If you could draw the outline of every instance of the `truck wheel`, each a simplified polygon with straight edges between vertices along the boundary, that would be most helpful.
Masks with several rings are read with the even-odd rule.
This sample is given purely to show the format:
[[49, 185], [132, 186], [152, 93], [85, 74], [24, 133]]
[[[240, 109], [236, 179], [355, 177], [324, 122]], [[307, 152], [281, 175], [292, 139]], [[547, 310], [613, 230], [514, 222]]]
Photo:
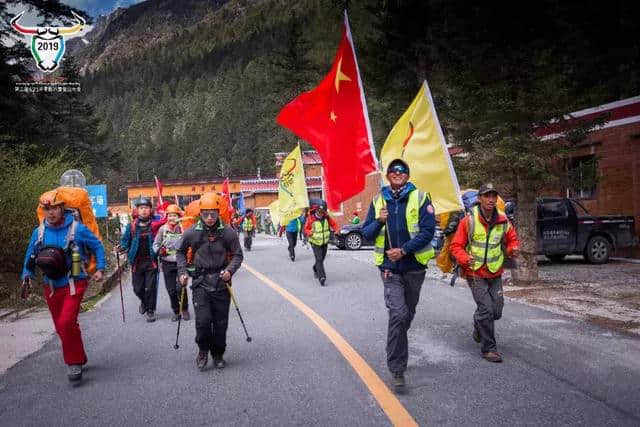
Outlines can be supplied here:
[[587, 260], [588, 261], [593, 264], [602, 264], [607, 262], [611, 253], [611, 245], [609, 241], [602, 236], [594, 236], [589, 240], [585, 249], [585, 253], [584, 255]]
[[565, 254], [557, 254], [555, 255], [545, 255], [545, 257], [549, 259], [552, 263], [559, 263], [563, 261], [566, 256]]
[[352, 250], [357, 250], [361, 248], [362, 244], [362, 237], [357, 233], [351, 232], [346, 236], [345, 241], [345, 245], [347, 249]]

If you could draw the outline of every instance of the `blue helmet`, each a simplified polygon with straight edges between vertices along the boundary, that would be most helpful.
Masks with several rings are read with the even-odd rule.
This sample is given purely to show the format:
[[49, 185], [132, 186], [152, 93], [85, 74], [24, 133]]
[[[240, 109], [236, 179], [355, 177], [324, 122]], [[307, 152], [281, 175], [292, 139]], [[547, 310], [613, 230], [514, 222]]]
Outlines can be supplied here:
[[150, 206], [148, 207], [152, 208], [152, 204], [150, 200], [149, 199], [144, 197], [140, 197], [135, 203], [136, 208], [137, 207], [143, 205]]

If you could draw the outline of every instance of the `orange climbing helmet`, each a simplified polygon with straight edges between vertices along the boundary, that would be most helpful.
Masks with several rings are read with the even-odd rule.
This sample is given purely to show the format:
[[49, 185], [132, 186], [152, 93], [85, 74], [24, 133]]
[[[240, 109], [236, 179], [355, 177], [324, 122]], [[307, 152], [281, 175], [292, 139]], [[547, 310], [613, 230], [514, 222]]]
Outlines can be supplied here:
[[182, 211], [180, 209], [178, 205], [174, 204], [170, 204], [165, 210], [166, 214], [170, 214], [171, 213], [176, 214], [180, 216], [182, 215]]
[[208, 192], [203, 194], [200, 199], [200, 211], [205, 210], [220, 210], [222, 205], [221, 196], [216, 193], [212, 192]]
[[64, 205], [64, 201], [62, 197], [59, 197], [57, 190], [52, 190], [44, 193], [40, 196], [39, 203], [42, 208], [54, 206], [60, 206]]

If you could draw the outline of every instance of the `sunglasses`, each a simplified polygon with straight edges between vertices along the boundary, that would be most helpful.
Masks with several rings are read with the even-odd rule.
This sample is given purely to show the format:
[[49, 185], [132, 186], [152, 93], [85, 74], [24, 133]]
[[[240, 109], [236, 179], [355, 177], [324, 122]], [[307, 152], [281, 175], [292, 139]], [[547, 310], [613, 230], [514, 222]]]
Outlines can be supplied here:
[[201, 217], [205, 218], [208, 217], [214, 218], [218, 216], [218, 212], [216, 211], [201, 211], [200, 213]]
[[388, 174], [389, 173], [408, 174], [408, 169], [405, 167], [401, 165], [395, 165], [388, 170]]

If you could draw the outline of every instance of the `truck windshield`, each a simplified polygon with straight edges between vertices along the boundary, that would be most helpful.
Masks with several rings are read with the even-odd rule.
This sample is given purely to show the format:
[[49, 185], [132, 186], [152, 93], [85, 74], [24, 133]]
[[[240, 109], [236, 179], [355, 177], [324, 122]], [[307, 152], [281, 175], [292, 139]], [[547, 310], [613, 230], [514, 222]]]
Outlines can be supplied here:
[[541, 218], [545, 219], [554, 218], [563, 218], [568, 216], [567, 206], [563, 200], [552, 200], [543, 202], [540, 208], [540, 214]]

